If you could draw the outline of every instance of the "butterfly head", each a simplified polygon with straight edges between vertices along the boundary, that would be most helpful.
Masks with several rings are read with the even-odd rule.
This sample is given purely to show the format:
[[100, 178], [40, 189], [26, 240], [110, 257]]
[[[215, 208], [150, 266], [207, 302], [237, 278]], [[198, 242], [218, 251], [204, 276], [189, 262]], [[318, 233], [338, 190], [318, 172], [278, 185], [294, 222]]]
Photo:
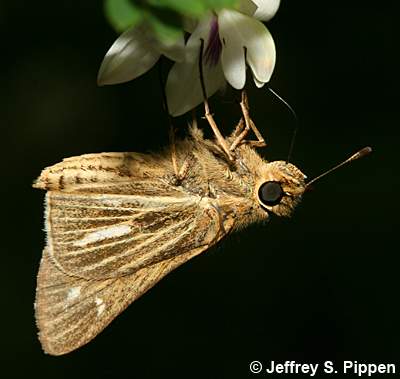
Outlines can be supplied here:
[[289, 163], [282, 161], [276, 161], [264, 164], [260, 172], [260, 179], [256, 186], [256, 194], [258, 202], [262, 208], [279, 216], [290, 216], [294, 209], [301, 199], [302, 194], [314, 183], [332, 172], [345, 165], [371, 153], [372, 149], [367, 146], [355, 153], [345, 160], [311, 180], [306, 183], [305, 181], [306, 177], [297, 167]]
[[297, 167], [284, 161], [275, 161], [266, 164], [261, 171], [260, 180], [256, 185], [256, 189], [255, 193], [259, 204], [263, 209], [279, 216], [290, 216], [294, 209], [301, 199], [302, 195], [306, 189], [306, 185], [305, 181], [306, 177]]

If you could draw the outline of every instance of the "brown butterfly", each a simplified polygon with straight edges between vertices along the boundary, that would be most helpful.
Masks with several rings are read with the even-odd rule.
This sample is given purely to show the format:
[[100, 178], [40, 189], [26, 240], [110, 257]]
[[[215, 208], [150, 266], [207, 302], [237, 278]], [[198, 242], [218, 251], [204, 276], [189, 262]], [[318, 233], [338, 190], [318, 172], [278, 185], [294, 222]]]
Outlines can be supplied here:
[[[293, 165], [284, 161], [267, 162], [255, 151], [255, 147], [264, 146], [265, 142], [249, 116], [247, 98], [243, 91], [241, 105], [243, 116], [234, 132], [227, 139], [221, 135], [206, 105], [206, 117], [215, 133], [216, 140], [207, 140], [196, 126], [192, 126], [186, 139], [172, 143], [170, 148], [159, 154], [119, 153], [89, 154], [65, 159], [61, 162], [43, 170], [33, 187], [46, 190], [45, 224], [47, 240], [39, 270], [35, 308], [40, 340], [45, 352], [54, 355], [65, 354], [87, 343], [105, 328], [118, 314], [176, 267], [208, 249], [228, 234], [252, 223], [267, 220], [271, 213], [281, 216], [290, 215], [307, 187], [304, 174]], [[356, 159], [369, 151], [366, 147], [343, 163]], [[251, 129], [258, 137], [257, 141], [244, 140]]]

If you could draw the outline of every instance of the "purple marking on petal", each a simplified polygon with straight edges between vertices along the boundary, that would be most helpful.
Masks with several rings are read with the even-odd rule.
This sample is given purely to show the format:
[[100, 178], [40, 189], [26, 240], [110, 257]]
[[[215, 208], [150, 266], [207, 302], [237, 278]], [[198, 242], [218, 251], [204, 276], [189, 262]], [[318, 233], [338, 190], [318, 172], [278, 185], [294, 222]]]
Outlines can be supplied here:
[[207, 46], [204, 53], [205, 60], [207, 65], [213, 66], [217, 65], [221, 55], [222, 46], [219, 35], [219, 30], [218, 21], [217, 17], [214, 17], [211, 22], [211, 27], [208, 40], [207, 42]]

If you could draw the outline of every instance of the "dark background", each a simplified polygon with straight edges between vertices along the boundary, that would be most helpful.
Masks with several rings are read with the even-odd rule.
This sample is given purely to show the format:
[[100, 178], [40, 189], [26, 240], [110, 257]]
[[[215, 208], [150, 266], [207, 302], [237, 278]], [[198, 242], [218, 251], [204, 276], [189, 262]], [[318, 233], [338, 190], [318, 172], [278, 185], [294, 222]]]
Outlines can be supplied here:
[[[128, 84], [100, 88], [96, 87], [96, 76], [101, 61], [116, 35], [104, 19], [99, 1], [0, 1], [0, 93], [2, 222], [1, 273], [1, 376], [5, 378], [39, 377], [48, 378], [142, 378], [180, 377], [240, 378], [249, 376], [249, 361], [294, 360], [304, 363], [332, 360], [340, 367], [343, 360], [376, 363], [399, 363], [399, 304], [398, 201], [398, 153], [399, 139], [397, 65], [398, 38], [394, 33], [398, 14], [391, 2], [360, 1], [342, 2], [307, 1], [284, 1], [279, 12], [269, 25], [277, 45], [278, 62], [270, 85], [295, 108], [301, 121], [292, 161], [311, 178], [363, 146], [372, 145], [375, 153], [323, 179], [304, 200], [291, 219], [275, 219], [267, 226], [252, 226], [178, 269], [132, 305], [90, 344], [66, 356], [52, 357], [44, 354], [36, 337], [33, 309], [36, 276], [44, 241], [42, 207], [44, 193], [31, 188], [31, 183], [44, 167], [55, 163], [66, 157], [90, 152], [155, 150], [168, 143], [168, 127], [161, 103], [157, 69]], [[285, 158], [295, 121], [286, 108], [266, 91], [251, 89], [250, 96], [253, 117], [270, 145], [260, 153], [269, 160]], [[239, 111], [232, 92], [214, 97], [212, 106], [219, 124], [230, 131], [238, 117]], [[185, 118], [177, 123], [185, 128]]]

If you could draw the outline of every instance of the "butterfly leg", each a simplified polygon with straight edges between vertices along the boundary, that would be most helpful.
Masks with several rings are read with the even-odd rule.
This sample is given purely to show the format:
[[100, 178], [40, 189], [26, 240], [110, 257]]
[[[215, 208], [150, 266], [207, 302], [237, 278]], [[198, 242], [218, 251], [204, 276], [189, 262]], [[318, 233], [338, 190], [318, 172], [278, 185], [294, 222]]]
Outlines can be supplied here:
[[227, 156], [228, 156], [229, 160], [233, 161], [233, 158], [229, 148], [226, 142], [226, 141], [219, 130], [213, 117], [211, 113], [210, 112], [208, 102], [206, 98], [204, 101], [205, 113], [205, 117], [210, 125], [219, 144]]
[[204, 79], [203, 68], [203, 62], [204, 40], [201, 38], [201, 42], [199, 58], [199, 68], [200, 80], [203, 97], [205, 112], [205, 117], [212, 129], [218, 143], [230, 161], [234, 160], [226, 141], [219, 130], [217, 125], [210, 111], [209, 107]]
[[175, 134], [173, 127], [172, 128], [171, 126], [169, 135], [171, 148], [171, 159], [173, 167], [174, 173], [175, 178], [177, 183], [180, 183], [186, 176], [189, 170], [191, 162], [193, 158], [190, 154], [185, 159], [183, 163], [180, 168], [178, 166], [176, 149]]
[[171, 148], [171, 158], [174, 171], [174, 173], [177, 179], [179, 178], [179, 172], [177, 162], [176, 151], [175, 136], [175, 132], [173, 127], [170, 127], [169, 136]]
[[242, 132], [245, 127], [245, 125], [243, 117], [241, 117], [239, 122], [232, 133], [230, 137], [236, 139]]
[[[245, 89], [242, 92], [242, 98], [240, 104], [243, 116], [244, 122], [244, 127], [242, 131], [237, 135], [235, 139], [232, 143], [230, 147], [230, 151], [234, 151], [237, 146], [243, 143], [247, 143], [251, 146], [258, 147], [262, 147], [267, 146], [264, 139], [252, 120], [251, 119], [249, 113], [249, 108], [247, 95]], [[247, 135], [251, 129], [257, 137], [257, 141], [251, 140], [246, 140], [244, 139]], [[233, 135], [237, 134], [240, 129], [242, 118]]]

